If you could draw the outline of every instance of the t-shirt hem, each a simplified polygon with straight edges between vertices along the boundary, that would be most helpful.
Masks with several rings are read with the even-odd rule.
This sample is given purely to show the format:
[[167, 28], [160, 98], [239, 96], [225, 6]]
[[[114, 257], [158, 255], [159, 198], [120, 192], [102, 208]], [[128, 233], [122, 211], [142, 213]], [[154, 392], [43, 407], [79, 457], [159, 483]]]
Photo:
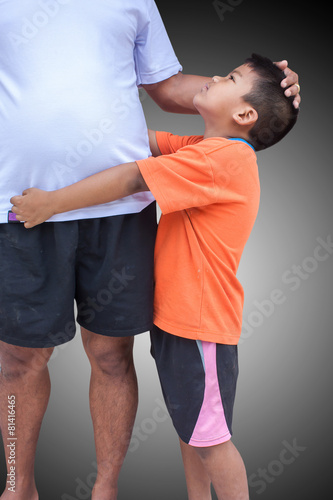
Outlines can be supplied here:
[[[150, 199], [140, 202], [129, 203], [125, 205], [120, 205], [111, 209], [104, 208], [102, 211], [100, 206], [95, 207], [91, 207], [90, 206], [91, 210], [83, 209], [85, 210], [77, 210], [70, 212], [55, 215], [45, 222], [63, 222], [79, 220], [90, 219], [104, 218], [109, 217], [120, 215], [126, 215], [130, 214], [139, 213], [155, 201], [153, 197]], [[0, 224], [4, 223], [8, 223], [8, 211], [4, 213], [0, 213]]]
[[199, 340], [204, 341], [211, 342], [228, 345], [237, 345], [240, 338], [241, 332], [229, 333], [214, 332], [210, 332], [205, 330], [198, 329], [194, 329], [183, 328], [167, 322], [161, 319], [156, 315], [154, 317], [154, 325], [168, 333], [180, 337], [195, 340]]

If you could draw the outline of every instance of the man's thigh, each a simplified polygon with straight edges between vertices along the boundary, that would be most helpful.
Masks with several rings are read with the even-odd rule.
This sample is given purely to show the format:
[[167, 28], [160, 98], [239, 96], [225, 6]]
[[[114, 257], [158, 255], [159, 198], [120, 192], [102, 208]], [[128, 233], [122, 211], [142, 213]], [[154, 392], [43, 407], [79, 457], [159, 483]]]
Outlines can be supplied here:
[[0, 224], [0, 341], [21, 347], [42, 348], [53, 347], [69, 341], [75, 336], [74, 299], [77, 303], [79, 324], [88, 331], [111, 337], [126, 337], [149, 330], [152, 325], [153, 303], [153, 259], [156, 230], [156, 207], [154, 203], [140, 213], [89, 220], [45, 223], [28, 230], [21, 224]]
[[87, 331], [93, 332], [102, 336], [119, 337], [133, 336], [151, 329], [153, 316], [154, 267], [154, 249], [156, 233], [156, 207], [155, 202], [139, 213], [84, 221], [80, 221], [80, 232], [77, 261], [76, 284], [76, 298], [78, 310], [78, 324]]
[[46, 223], [29, 230], [25, 229], [23, 224], [0, 224], [0, 340], [11, 345], [34, 348], [48, 348], [69, 341], [75, 334], [74, 302], [75, 284], [75, 263], [77, 232], [76, 224], [69, 222], [64, 223]]

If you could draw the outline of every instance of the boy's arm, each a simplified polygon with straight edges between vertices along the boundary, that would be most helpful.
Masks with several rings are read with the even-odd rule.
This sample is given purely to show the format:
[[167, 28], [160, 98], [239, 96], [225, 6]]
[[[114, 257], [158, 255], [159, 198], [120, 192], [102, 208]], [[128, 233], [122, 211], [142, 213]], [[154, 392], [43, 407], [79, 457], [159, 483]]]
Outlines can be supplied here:
[[90, 206], [110, 202], [139, 192], [150, 191], [141, 174], [136, 162], [132, 162], [119, 165], [100, 172], [67, 187], [53, 191], [45, 191], [35, 188], [31, 188], [23, 191], [22, 195], [12, 197], [10, 201], [13, 205], [12, 210], [16, 215], [17, 220], [21, 221], [25, 221], [25, 228], [31, 228], [45, 221], [55, 214], [66, 212]]
[[162, 154], [159, 148], [156, 136], [156, 131], [149, 129], [148, 128], [149, 141], [150, 149], [153, 157], [156, 157], [162, 155]]

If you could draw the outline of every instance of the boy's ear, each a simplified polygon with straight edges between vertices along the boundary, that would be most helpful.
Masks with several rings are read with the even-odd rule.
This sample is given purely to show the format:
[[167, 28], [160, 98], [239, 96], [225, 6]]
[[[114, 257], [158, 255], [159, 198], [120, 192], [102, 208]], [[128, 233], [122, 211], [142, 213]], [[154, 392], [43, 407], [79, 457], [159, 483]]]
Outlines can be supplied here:
[[258, 118], [258, 114], [256, 110], [252, 107], [251, 106], [247, 106], [241, 110], [234, 113], [233, 116], [234, 121], [239, 125], [244, 126], [253, 126], [257, 120]]

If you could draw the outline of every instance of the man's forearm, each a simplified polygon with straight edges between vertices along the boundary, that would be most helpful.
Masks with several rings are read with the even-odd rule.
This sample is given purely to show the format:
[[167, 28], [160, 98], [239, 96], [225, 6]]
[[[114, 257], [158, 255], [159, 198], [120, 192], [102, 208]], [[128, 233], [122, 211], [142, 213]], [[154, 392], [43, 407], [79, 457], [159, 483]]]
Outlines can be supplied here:
[[164, 81], [149, 85], [142, 85], [148, 94], [164, 111], [177, 113], [192, 114], [196, 114], [198, 113], [193, 104], [193, 98], [201, 89], [210, 78], [205, 76], [191, 75], [187, 75], [180, 72], [179, 73]]

